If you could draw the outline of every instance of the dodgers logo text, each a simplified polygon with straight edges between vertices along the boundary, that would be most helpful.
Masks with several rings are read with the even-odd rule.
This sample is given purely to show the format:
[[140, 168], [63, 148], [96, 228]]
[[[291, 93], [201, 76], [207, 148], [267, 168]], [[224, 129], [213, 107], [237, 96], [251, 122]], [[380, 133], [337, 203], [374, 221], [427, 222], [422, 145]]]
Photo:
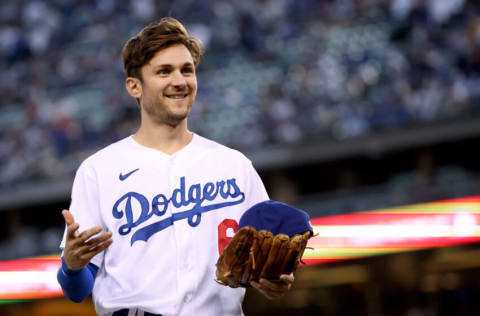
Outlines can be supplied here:
[[[229, 179], [225, 181], [208, 182], [203, 185], [199, 184], [192, 184], [187, 189], [185, 177], [181, 177], [179, 187], [175, 189], [170, 197], [168, 197], [161, 193], [153, 197], [152, 201], [140, 193], [134, 192], [129, 192], [120, 197], [115, 203], [112, 210], [112, 215], [119, 220], [123, 219], [126, 223], [120, 226], [118, 232], [122, 235], [127, 235], [131, 233], [134, 228], [145, 222], [154, 216], [163, 218], [167, 210], [170, 205], [176, 208], [192, 206], [191, 208], [185, 211], [173, 213], [170, 217], [160, 219], [137, 230], [132, 234], [131, 241], [131, 246], [136, 241], [146, 241], [154, 234], [172, 225], [175, 221], [187, 219], [189, 226], [195, 227], [200, 224], [202, 213], [242, 203], [245, 199], [245, 195], [238, 186], [235, 178]], [[139, 214], [135, 218], [132, 206], [133, 202], [139, 203], [141, 209]], [[205, 205], [209, 202], [215, 200], [214, 204]]]

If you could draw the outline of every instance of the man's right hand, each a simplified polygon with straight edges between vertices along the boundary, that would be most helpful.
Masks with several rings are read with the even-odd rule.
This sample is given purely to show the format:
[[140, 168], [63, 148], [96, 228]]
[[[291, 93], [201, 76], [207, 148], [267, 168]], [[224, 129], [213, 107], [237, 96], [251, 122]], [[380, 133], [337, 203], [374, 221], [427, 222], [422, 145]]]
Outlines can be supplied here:
[[80, 233], [78, 230], [79, 228], [79, 224], [75, 222], [72, 214], [67, 210], [63, 210], [62, 212], [67, 228], [66, 238], [64, 252], [64, 260], [69, 269], [76, 270], [84, 268], [94, 256], [108, 248], [113, 242], [111, 232], [105, 232], [98, 236], [91, 238], [102, 231], [102, 227], [98, 226], [88, 229]]

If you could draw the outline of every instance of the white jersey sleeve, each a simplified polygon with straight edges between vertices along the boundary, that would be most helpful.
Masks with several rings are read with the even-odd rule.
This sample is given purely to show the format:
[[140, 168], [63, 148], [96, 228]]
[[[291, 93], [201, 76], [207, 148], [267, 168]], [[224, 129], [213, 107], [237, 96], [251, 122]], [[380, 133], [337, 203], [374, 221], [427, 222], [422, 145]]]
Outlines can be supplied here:
[[[78, 230], [80, 233], [95, 226], [102, 226], [105, 232], [106, 228], [101, 218], [99, 210], [100, 210], [98, 192], [98, 184], [94, 170], [89, 165], [89, 161], [85, 160], [81, 165], [77, 171], [73, 184], [71, 196], [71, 202], [69, 210], [74, 218], [75, 222], [79, 224], [79, 228]], [[91, 262], [100, 268], [103, 258], [103, 252], [93, 257]], [[66, 227], [60, 247], [63, 250], [65, 246], [66, 238]]]
[[269, 197], [262, 181], [256, 170], [254, 168], [251, 161], [246, 168], [246, 172], [245, 179], [248, 179], [248, 182], [246, 186], [246, 190], [245, 194], [246, 198], [246, 205], [245, 211], [252, 206], [256, 204], [264, 201], [269, 199]]

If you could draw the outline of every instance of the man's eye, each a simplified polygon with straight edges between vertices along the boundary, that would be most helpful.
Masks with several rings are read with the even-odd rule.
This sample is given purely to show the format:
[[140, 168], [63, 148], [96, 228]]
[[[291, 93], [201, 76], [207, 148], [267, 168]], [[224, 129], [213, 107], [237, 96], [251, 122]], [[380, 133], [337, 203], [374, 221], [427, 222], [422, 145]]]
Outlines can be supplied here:
[[169, 73], [169, 71], [165, 69], [161, 70], [160, 69], [157, 73], [157, 74], [162, 75], [168, 75]]
[[182, 70], [184, 71], [182, 72], [187, 73], [193, 73], [193, 69], [191, 68], [186, 68]]

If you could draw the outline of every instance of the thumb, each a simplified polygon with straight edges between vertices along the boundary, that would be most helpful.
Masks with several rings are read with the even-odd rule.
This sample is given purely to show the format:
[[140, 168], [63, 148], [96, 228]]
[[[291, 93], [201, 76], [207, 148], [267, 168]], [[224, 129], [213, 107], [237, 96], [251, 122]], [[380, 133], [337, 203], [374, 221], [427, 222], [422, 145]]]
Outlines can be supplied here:
[[294, 280], [294, 276], [292, 272], [291, 274], [287, 275], [288, 274], [282, 274], [279, 278], [287, 284], [293, 284]]
[[62, 211], [62, 214], [67, 225], [71, 225], [75, 223], [73, 215], [67, 210], [66, 209]]

